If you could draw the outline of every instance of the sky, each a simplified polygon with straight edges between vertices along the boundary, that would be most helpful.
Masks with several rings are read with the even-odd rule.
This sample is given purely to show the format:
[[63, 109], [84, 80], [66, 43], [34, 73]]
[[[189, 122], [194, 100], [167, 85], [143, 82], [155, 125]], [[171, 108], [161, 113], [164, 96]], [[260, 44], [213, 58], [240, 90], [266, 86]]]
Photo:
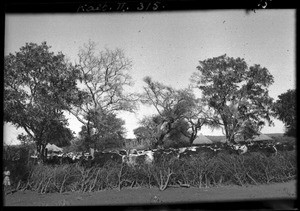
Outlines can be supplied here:
[[[190, 83], [190, 78], [200, 61], [225, 54], [230, 57], [243, 57], [249, 66], [257, 64], [267, 68], [274, 78], [274, 82], [269, 88], [269, 95], [276, 100], [278, 95], [296, 87], [295, 45], [296, 31], [295, 26], [296, 14], [295, 10], [258, 10], [248, 13], [243, 10], [207, 10], [203, 11], [186, 11], [147, 13], [120, 13], [76, 14], [5, 14], [5, 55], [16, 52], [27, 43], [33, 42], [39, 44], [45, 40], [49, 46], [52, 46], [50, 50], [56, 53], [61, 51], [74, 64], [78, 59], [77, 54], [81, 46], [90, 40], [96, 42], [98, 50], [120, 48], [124, 50], [126, 56], [132, 60], [133, 64], [131, 75], [135, 84], [131, 90], [141, 92], [144, 85], [143, 78], [148, 75], [154, 80], [178, 89], [187, 88]], [[118, 116], [125, 120], [127, 132], [127, 138], [134, 138], [133, 129], [137, 128], [139, 120], [146, 116], [155, 113], [155, 108], [141, 105], [136, 113], [123, 112]], [[9, 124], [4, 124], [4, 143], [11, 144], [17, 144], [16, 135], [24, 131]], [[275, 118], [273, 127], [266, 126], [262, 129], [261, 133], [284, 133], [284, 124]], [[66, 114], [69, 121], [69, 127], [77, 134], [80, 130], [81, 125], [73, 116]], [[200, 132], [205, 135], [222, 135], [222, 131], [203, 128]]]

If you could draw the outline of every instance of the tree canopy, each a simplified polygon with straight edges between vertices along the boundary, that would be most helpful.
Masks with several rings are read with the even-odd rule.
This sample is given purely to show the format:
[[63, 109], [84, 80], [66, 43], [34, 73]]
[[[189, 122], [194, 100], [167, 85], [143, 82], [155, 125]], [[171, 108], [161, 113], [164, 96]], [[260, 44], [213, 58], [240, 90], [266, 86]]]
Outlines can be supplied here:
[[158, 115], [152, 115], [150, 116], [145, 116], [141, 121], [140, 119], [139, 124], [140, 125], [138, 128], [134, 129], [134, 134], [138, 140], [149, 140], [151, 146], [149, 147], [153, 148], [157, 146], [159, 135], [159, 126], [161, 121], [162, 121], [160, 116]]
[[182, 89], [177, 90], [171, 87], [158, 82], [153, 81], [150, 77], [145, 77], [143, 81], [147, 84], [144, 88], [144, 93], [140, 97], [142, 103], [149, 105], [154, 106], [159, 116], [155, 116], [151, 124], [156, 123], [157, 132], [155, 133], [157, 137], [157, 145], [163, 145], [164, 139], [168, 137], [173, 140], [180, 139], [188, 138], [190, 144], [192, 144], [197, 135], [201, 128], [204, 124], [208, 124], [212, 125], [210, 118], [208, 114], [208, 110], [204, 109], [201, 99], [196, 98], [192, 90], [188, 88]]
[[[49, 140], [45, 138], [45, 134], [50, 134], [54, 122], [61, 127], [60, 130], [66, 130], [66, 124], [60, 124], [66, 120], [63, 114], [63, 110], [67, 110], [72, 103], [77, 103], [78, 99], [75, 97], [77, 93], [76, 83], [77, 71], [73, 68], [71, 64], [67, 62], [64, 55], [60, 52], [57, 55], [50, 51], [50, 47], [44, 42], [40, 45], [33, 43], [28, 43], [16, 53], [5, 56], [4, 79], [4, 121], [9, 122], [18, 127], [22, 127], [26, 132], [36, 143], [38, 148], [45, 145]], [[57, 135], [63, 135], [61, 132]]]
[[228, 141], [233, 142], [236, 135], [242, 134], [247, 130], [248, 132], [252, 131], [251, 137], [258, 132], [265, 123], [263, 120], [267, 121], [270, 124], [272, 124], [271, 115], [271, 111], [273, 99], [268, 95], [268, 88], [273, 82], [273, 77], [266, 68], [256, 64], [249, 67], [244, 60], [245, 59], [228, 57], [226, 54], [221, 56], [199, 61], [198, 71], [194, 73], [191, 78], [191, 81], [194, 87], [199, 88], [202, 92], [202, 99], [214, 110], [215, 122], [224, 128], [226, 137]]
[[278, 96], [278, 100], [275, 103], [274, 110], [275, 114], [280, 120], [284, 122], [286, 129], [285, 135], [290, 136], [296, 136], [296, 90], [292, 90], [290, 89], [284, 93]]
[[102, 149], [122, 146], [123, 137], [125, 133], [125, 121], [117, 117], [119, 111], [125, 111], [134, 112], [137, 108], [137, 102], [152, 106], [156, 109], [157, 115], [145, 117], [134, 131], [137, 138], [150, 140], [154, 143], [154, 147], [166, 145], [171, 146], [181, 146], [180, 141], [185, 140], [191, 145], [199, 132], [204, 125], [224, 128], [226, 137], [229, 142], [234, 142], [237, 136], [241, 135], [245, 138], [251, 138], [260, 131], [266, 122], [272, 124], [271, 116], [275, 115], [285, 123], [287, 130], [286, 135], [295, 135], [295, 90], [289, 90], [281, 95], [273, 106], [273, 99], [269, 96], [268, 88], [274, 82], [273, 77], [267, 69], [257, 64], [249, 67], [244, 59], [228, 57], [226, 54], [221, 56], [199, 61], [198, 71], [192, 74], [191, 81], [193, 87], [201, 90], [202, 98], [196, 98], [192, 88], [177, 89], [152, 80], [149, 76], [144, 78], [145, 85], [141, 94], [126, 92], [126, 88], [132, 87], [133, 83], [130, 73], [132, 66], [132, 62], [121, 49], [97, 51], [95, 43], [90, 41], [79, 50], [77, 63], [73, 65], [67, 61], [64, 55], [60, 52], [56, 54], [50, 51], [50, 47], [44, 42], [39, 45], [34, 43], [27, 43], [17, 52], [5, 56], [4, 69], [4, 122], [9, 122], [18, 127], [22, 127], [28, 134], [17, 137], [23, 142], [34, 141], [39, 151], [44, 148], [47, 143], [53, 143], [59, 146], [68, 146], [74, 137], [63, 112], [67, 111], [74, 115], [83, 125], [80, 134], [80, 148], [87, 149], [92, 146]]

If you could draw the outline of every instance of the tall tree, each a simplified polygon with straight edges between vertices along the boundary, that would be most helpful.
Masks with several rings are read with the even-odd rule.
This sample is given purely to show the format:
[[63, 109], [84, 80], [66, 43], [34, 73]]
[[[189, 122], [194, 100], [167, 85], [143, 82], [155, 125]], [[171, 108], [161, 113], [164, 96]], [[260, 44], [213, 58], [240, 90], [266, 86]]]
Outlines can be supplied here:
[[154, 106], [158, 113], [159, 118], [156, 117], [157, 126], [158, 130], [156, 134], [157, 134], [157, 145], [163, 145], [163, 140], [167, 137], [173, 134], [172, 137], [182, 135], [189, 138], [190, 145], [192, 144], [197, 135], [201, 128], [204, 124], [212, 124], [203, 105], [201, 100], [196, 98], [194, 94], [191, 89], [183, 89], [177, 90], [169, 86], [164, 85], [161, 83], [152, 81], [151, 77], [145, 77], [143, 81], [147, 84], [144, 88], [144, 92], [141, 96], [141, 102], [145, 104]]
[[[88, 139], [91, 139], [93, 130], [100, 136], [105, 136], [105, 133], [109, 134], [116, 125], [112, 124], [107, 124], [110, 122], [106, 121], [107, 116], [110, 118], [119, 111], [128, 111], [132, 112], [136, 107], [135, 103], [137, 99], [135, 95], [124, 91], [126, 87], [130, 87], [133, 83], [129, 73], [133, 64], [129, 59], [125, 57], [124, 52], [120, 49], [111, 50], [107, 49], [103, 51], [97, 52], [95, 43], [91, 41], [81, 48], [78, 55], [78, 63], [76, 64], [76, 68], [80, 73], [79, 89], [83, 92], [84, 103], [73, 106], [70, 111], [85, 127], [86, 125]], [[113, 117], [120, 130], [122, 130], [120, 126], [120, 120], [114, 117]], [[114, 130], [116, 133], [118, 130]]]
[[275, 114], [278, 118], [279, 119], [284, 122], [286, 129], [285, 135], [290, 136], [296, 136], [296, 90], [293, 90], [289, 89], [289, 90], [282, 94], [278, 96], [278, 100], [275, 103], [274, 109]]
[[228, 57], [226, 54], [221, 56], [208, 59], [199, 62], [198, 71], [194, 73], [191, 78], [191, 83], [202, 91], [203, 99], [214, 111], [215, 123], [223, 127], [224, 127], [226, 137], [229, 142], [233, 142], [236, 135], [243, 133], [251, 124], [256, 129], [252, 132], [258, 132], [266, 122], [272, 124], [271, 117], [270, 119], [273, 99], [268, 95], [268, 88], [273, 82], [273, 77], [266, 68], [256, 65], [248, 67], [244, 59]]
[[77, 95], [76, 81], [77, 73], [74, 69], [71, 64], [67, 62], [64, 55], [60, 52], [57, 55], [50, 51], [50, 47], [44, 42], [40, 45], [32, 43], [28, 43], [23, 47], [21, 47], [19, 52], [5, 56], [4, 79], [4, 121], [12, 123], [17, 127], [23, 128], [26, 132], [36, 143], [38, 151], [42, 151], [42, 156], [44, 148], [48, 141], [44, 135], [51, 133], [50, 126], [54, 121], [59, 122], [66, 121], [62, 110], [67, 110], [72, 103], [77, 103], [79, 98], [73, 97]]

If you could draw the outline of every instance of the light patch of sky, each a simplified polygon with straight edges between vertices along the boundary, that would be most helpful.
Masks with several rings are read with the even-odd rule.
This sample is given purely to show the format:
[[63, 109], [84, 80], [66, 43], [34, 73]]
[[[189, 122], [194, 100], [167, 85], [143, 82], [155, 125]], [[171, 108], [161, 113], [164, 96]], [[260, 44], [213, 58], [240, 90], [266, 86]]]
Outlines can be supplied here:
[[[62, 51], [72, 62], [76, 62], [79, 48], [90, 40], [95, 41], [99, 50], [119, 48], [123, 49], [125, 53], [133, 62], [131, 73], [136, 86], [132, 90], [141, 92], [144, 84], [143, 80], [144, 76], [150, 76], [156, 81], [178, 88], [187, 88], [192, 73], [196, 71], [198, 61], [226, 54], [231, 57], [239, 57], [244, 58], [248, 65], [258, 64], [267, 68], [274, 77], [274, 83], [269, 89], [269, 95], [276, 100], [278, 95], [295, 87], [295, 10], [261, 10], [248, 14], [243, 10], [229, 10], [227, 11], [203, 11], [181, 12], [145, 13], [121, 13], [80, 15], [76, 14], [70, 14], [6, 15], [5, 24], [5, 55], [16, 52], [27, 42], [41, 43], [46, 40], [48, 45], [52, 46], [51, 50], [55, 52]], [[138, 120], [155, 112], [154, 108], [146, 106], [140, 106], [140, 110], [134, 113], [125, 112], [119, 116], [125, 120], [129, 138], [134, 137], [132, 130], [138, 126]], [[266, 127], [261, 131], [265, 133], [274, 132], [284, 132], [284, 127], [281, 121], [275, 119], [275, 127]], [[81, 126], [74, 116], [68, 115], [71, 129], [78, 134]], [[12, 127], [5, 125], [5, 140], [9, 141], [15, 137]], [[206, 135], [212, 134], [221, 135], [222, 131], [212, 131], [205, 127], [201, 132]]]

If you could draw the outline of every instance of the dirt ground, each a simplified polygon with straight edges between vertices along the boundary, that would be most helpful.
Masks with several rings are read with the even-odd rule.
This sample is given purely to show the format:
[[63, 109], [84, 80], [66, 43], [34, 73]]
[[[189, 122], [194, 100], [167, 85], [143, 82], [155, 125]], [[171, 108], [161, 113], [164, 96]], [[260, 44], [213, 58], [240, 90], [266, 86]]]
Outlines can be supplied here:
[[61, 194], [57, 193], [39, 194], [32, 191], [20, 191], [4, 196], [4, 206], [76, 206], [119, 205], [125, 206], [146, 205], [159, 205], [177, 203], [194, 203], [211, 202], [249, 200], [289, 199], [296, 199], [296, 181], [294, 180], [289, 182], [273, 184], [253, 186], [247, 186], [243, 187], [239, 186], [230, 186], [206, 188], [194, 188], [196, 187], [184, 188], [170, 187], [163, 191], [161, 191], [157, 188], [136, 188], [117, 190], [108, 190], [96, 192], [86, 193], [70, 192]]

